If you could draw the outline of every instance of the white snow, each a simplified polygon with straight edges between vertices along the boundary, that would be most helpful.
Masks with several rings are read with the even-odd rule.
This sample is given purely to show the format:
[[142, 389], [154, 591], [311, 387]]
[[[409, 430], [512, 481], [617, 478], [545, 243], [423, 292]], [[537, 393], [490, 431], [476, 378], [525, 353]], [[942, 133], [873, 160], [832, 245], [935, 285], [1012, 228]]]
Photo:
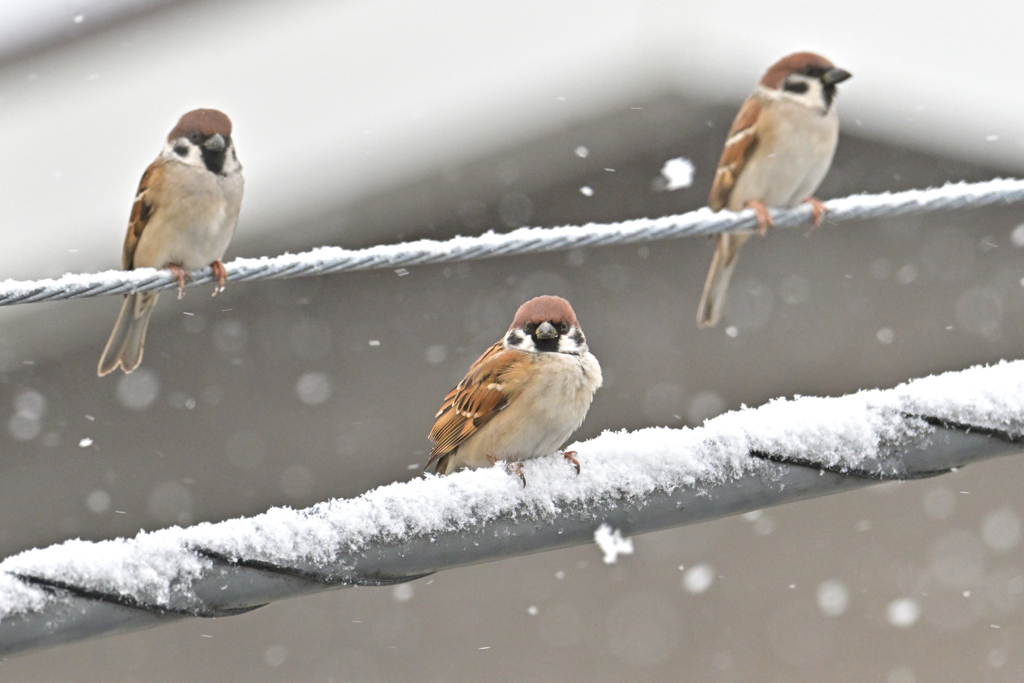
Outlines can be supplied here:
[[1021, 535], [1021, 525], [1020, 520], [1014, 511], [1008, 507], [1003, 507], [989, 513], [984, 519], [981, 527], [983, 540], [987, 546], [998, 553], [1006, 553], [1016, 548], [1020, 541]]
[[887, 608], [887, 619], [894, 626], [901, 628], [907, 628], [913, 625], [917, 621], [920, 616], [921, 609], [918, 601], [912, 598], [906, 597], [894, 600], [890, 602]]
[[817, 604], [822, 613], [830, 617], [839, 617], [845, 612], [849, 604], [849, 592], [844, 583], [836, 579], [829, 579], [819, 584], [816, 592]]
[[938, 417], [952, 422], [984, 428], [1004, 431], [1017, 436], [1024, 435], [1024, 361], [1002, 362], [992, 366], [978, 366], [959, 372], [950, 372], [918, 379], [898, 387], [894, 391], [899, 396], [902, 409], [907, 412]]
[[1018, 248], [1024, 247], [1024, 224], [1019, 224], [1011, 231], [1011, 241], [1014, 246]]
[[296, 383], [296, 393], [300, 401], [310, 406], [320, 405], [327, 401], [333, 392], [333, 385], [330, 379], [325, 373], [319, 372], [310, 372], [301, 376]]
[[399, 602], [408, 602], [414, 595], [414, 587], [409, 583], [402, 583], [393, 587], [392, 591], [392, 595], [395, 600]]
[[141, 411], [150, 407], [154, 402], [159, 394], [160, 388], [160, 382], [155, 372], [146, 368], [140, 368], [135, 372], [124, 375], [119, 379], [116, 391], [117, 398], [124, 407], [134, 411]]
[[[852, 468], [875, 456], [885, 444], [916, 444], [932, 430], [923, 420], [905, 419], [905, 415], [928, 415], [966, 425], [1024, 435], [1024, 360], [918, 379], [890, 390], [872, 390], [842, 397], [779, 399], [758, 408], [728, 412], [692, 429], [647, 428], [633, 432], [608, 431], [591, 440], [570, 445], [583, 465], [579, 476], [559, 456], [524, 462], [527, 487], [500, 467], [442, 477], [430, 476], [377, 488], [355, 498], [331, 500], [305, 510], [275, 508], [254, 517], [139, 534], [133, 538], [94, 543], [76, 540], [19, 554], [0, 562], [0, 616], [40, 607], [44, 595], [11, 579], [8, 574], [25, 574], [74, 584], [92, 590], [118, 592], [148, 604], [167, 605], [173, 594], [185, 595], [191, 583], [210, 563], [186, 549], [200, 546], [229, 556], [280, 563], [303, 561], [334, 567], [366, 546], [473, 528], [494, 520], [514, 518], [544, 523], [562, 511], [604, 503], [643, 500], [655, 492], [687, 488], [703, 490], [768, 467], [763, 460], [748, 456], [752, 450], [819, 463], [835, 468]], [[1009, 525], [1000, 521], [988, 535], [1009, 540]]]
[[41, 589], [28, 585], [6, 572], [0, 571], [0, 618], [9, 614], [25, 613], [43, 609], [48, 601], [48, 595]]
[[704, 563], [691, 567], [685, 571], [681, 580], [682, 587], [689, 593], [696, 595], [706, 592], [714, 582], [715, 576], [713, 567], [709, 564]]
[[94, 490], [86, 497], [86, 506], [93, 512], [100, 515], [110, 508], [111, 501], [111, 497], [105, 490]]
[[665, 191], [672, 191], [692, 186], [695, 169], [694, 165], [689, 159], [682, 157], [678, 157], [666, 161], [660, 171], [666, 182]]
[[608, 564], [616, 563], [619, 555], [631, 555], [634, 551], [633, 543], [631, 538], [623, 538], [619, 529], [614, 529], [606, 523], [602, 523], [594, 532], [594, 541], [603, 553], [603, 563]]

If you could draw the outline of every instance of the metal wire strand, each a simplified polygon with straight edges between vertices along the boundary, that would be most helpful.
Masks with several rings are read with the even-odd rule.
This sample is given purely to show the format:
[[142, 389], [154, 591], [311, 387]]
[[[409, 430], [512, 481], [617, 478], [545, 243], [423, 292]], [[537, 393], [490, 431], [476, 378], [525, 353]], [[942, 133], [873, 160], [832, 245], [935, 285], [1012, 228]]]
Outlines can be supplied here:
[[[436, 264], [591, 247], [630, 244], [718, 233], [730, 230], [749, 230], [756, 227], [756, 218], [751, 210], [735, 213], [704, 208], [684, 214], [653, 219], [636, 219], [618, 223], [546, 228], [522, 228], [505, 234], [488, 233], [475, 237], [458, 237], [444, 241], [426, 240], [352, 250], [328, 246], [301, 253], [251, 259], [237, 259], [225, 265], [229, 282], [245, 282], [266, 279], [305, 277], [337, 273]], [[828, 212], [825, 220], [835, 223], [1024, 201], [1024, 179], [997, 179], [977, 183], [956, 183], [937, 188], [890, 193], [854, 195], [825, 202]], [[146, 268], [133, 271], [109, 271], [92, 274], [69, 274], [59, 278], [28, 281], [8, 280], [0, 283], [0, 306], [168, 289], [178, 286], [176, 277], [168, 271]], [[774, 227], [792, 227], [808, 223], [812, 207], [803, 205], [790, 210], [772, 212]], [[209, 267], [194, 274], [191, 286], [213, 282]]]

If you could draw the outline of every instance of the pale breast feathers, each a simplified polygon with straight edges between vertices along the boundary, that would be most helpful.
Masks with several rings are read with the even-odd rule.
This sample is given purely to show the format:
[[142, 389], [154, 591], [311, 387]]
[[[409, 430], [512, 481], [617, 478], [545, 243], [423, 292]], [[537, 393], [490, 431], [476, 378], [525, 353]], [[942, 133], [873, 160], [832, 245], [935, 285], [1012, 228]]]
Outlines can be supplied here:
[[523, 389], [518, 376], [526, 354], [520, 351], [503, 349], [502, 343], [498, 342], [488, 349], [471, 367], [466, 377], [445, 398], [435, 418], [435, 423], [428, 436], [434, 444], [427, 466], [444, 455], [453, 451], [507, 406], [508, 402]]
[[759, 143], [756, 126], [761, 106], [756, 98], [749, 98], [738, 113], [729, 132], [717, 169], [708, 202], [711, 209], [718, 212], [728, 204], [730, 196], [739, 175]]

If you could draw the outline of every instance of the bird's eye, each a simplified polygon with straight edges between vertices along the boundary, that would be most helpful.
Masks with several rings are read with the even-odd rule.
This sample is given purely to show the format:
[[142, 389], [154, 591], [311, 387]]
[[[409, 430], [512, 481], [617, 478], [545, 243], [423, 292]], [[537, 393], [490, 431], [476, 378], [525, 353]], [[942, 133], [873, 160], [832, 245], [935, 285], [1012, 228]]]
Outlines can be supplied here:
[[174, 146], [174, 152], [181, 157], [187, 157], [189, 149], [184, 145], [179, 144]]
[[528, 334], [532, 334], [537, 326], [534, 323], [530, 322], [531, 323], [527, 323], [524, 327], [524, 331]]
[[194, 143], [198, 144], [200, 142], [201, 138], [201, 134], [197, 132], [194, 132], [189, 135], [189, 139]]
[[808, 92], [808, 83], [801, 81], [787, 81], [784, 82], [783, 87], [785, 91], [801, 94]]
[[569, 328], [568, 324], [564, 322], [563, 322], [559, 325], [558, 329], [560, 333], [564, 335], [568, 332]]

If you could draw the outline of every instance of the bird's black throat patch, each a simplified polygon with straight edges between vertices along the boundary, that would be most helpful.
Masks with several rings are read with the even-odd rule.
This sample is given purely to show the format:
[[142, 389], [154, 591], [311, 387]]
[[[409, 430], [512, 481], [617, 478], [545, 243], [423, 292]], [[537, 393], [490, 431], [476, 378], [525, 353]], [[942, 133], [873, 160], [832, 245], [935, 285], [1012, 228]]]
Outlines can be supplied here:
[[836, 93], [836, 84], [827, 84], [823, 82], [822, 95], [825, 105], [826, 111], [830, 109]]
[[559, 337], [541, 339], [533, 336], [534, 343], [536, 348], [539, 352], [557, 352], [559, 349]]
[[209, 171], [218, 175], [223, 175], [223, 170], [227, 148], [219, 151], [213, 151], [201, 146], [201, 153], [204, 164]]

